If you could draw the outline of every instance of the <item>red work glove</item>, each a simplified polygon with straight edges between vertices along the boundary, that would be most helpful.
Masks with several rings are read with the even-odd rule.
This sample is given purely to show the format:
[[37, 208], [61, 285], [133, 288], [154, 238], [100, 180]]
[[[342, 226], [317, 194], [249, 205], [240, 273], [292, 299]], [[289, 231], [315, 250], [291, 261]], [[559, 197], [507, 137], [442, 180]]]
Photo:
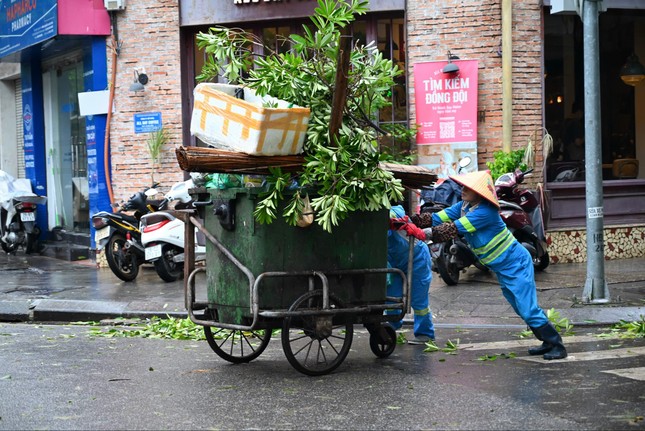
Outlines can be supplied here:
[[413, 236], [418, 239], [425, 240], [426, 236], [423, 230], [414, 225], [410, 220], [408, 216], [406, 216], [399, 218], [394, 218], [390, 219], [390, 230], [398, 231], [399, 230], [404, 230], [408, 236]]
[[406, 223], [407, 225], [410, 221], [407, 215], [406, 216], [399, 218], [390, 218], [390, 225], [389, 229], [394, 231], [401, 230]]
[[412, 223], [408, 223], [404, 225], [402, 229], [406, 231], [408, 235], [409, 236], [413, 236], [418, 239], [421, 240], [425, 240], [426, 238], [425, 232], [421, 229], [416, 226]]

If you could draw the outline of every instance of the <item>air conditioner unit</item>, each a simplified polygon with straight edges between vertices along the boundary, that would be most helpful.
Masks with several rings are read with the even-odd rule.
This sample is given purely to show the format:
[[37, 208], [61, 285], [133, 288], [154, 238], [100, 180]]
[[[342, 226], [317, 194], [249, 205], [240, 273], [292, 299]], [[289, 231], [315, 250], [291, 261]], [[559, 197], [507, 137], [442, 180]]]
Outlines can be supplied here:
[[124, 10], [126, 6], [126, 0], [104, 0], [104, 4], [106, 9], [109, 11], [117, 11]]
[[[575, 0], [551, 0], [551, 14], [577, 14], [576, 4]], [[108, 1], [110, 0], [105, 0]]]
[[[578, 9], [579, 5], [577, 4], [582, 4], [584, 0], [550, 0], [551, 8], [550, 14], [579, 14], [580, 11]], [[602, 0], [597, 2], [598, 12], [606, 12], [606, 7]]]

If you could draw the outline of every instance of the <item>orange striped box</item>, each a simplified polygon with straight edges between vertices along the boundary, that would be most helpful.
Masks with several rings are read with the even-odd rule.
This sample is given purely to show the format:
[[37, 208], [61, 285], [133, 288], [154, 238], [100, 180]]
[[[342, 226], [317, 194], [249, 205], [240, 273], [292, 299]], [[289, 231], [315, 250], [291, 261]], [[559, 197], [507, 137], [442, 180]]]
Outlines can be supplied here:
[[[253, 89], [225, 84], [201, 83], [194, 88], [194, 104], [191, 122], [191, 133], [204, 142], [213, 147], [255, 155], [265, 156], [298, 154], [302, 152], [310, 115], [310, 109], [292, 105], [285, 101], [269, 96], [259, 97]], [[238, 88], [243, 89], [243, 99], [235, 97]]]

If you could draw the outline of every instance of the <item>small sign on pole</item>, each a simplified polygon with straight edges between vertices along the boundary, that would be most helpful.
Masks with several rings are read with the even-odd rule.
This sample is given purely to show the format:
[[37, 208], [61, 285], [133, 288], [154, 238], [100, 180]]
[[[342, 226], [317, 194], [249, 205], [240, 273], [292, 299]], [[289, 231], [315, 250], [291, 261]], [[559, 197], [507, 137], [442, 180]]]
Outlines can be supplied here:
[[156, 131], [161, 130], [162, 126], [162, 119], [161, 112], [152, 112], [150, 113], [144, 113], [134, 114], [134, 129], [135, 133], [147, 133]]

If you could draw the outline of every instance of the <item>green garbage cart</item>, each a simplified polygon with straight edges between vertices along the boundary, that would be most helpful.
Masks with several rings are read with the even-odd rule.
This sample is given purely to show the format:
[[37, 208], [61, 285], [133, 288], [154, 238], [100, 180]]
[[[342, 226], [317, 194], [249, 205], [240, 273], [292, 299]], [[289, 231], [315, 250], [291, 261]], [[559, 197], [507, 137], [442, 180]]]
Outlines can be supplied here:
[[[280, 329], [283, 351], [290, 364], [297, 370], [308, 375], [321, 375], [333, 371], [345, 360], [351, 346], [354, 324], [363, 324], [370, 332], [370, 348], [377, 357], [387, 357], [395, 350], [397, 334], [387, 322], [401, 320], [408, 310], [409, 292], [408, 273], [387, 266], [387, 231], [389, 224], [387, 210], [353, 213], [329, 234], [315, 223], [305, 228], [290, 226], [280, 219], [268, 225], [258, 224], [253, 214], [261, 192], [260, 188], [200, 189], [192, 190], [197, 210], [186, 213], [185, 284], [186, 305], [190, 319], [197, 324], [203, 325], [208, 343], [221, 358], [234, 363], [248, 362], [258, 357], [267, 347], [274, 329]], [[205, 265], [195, 268], [194, 249], [195, 228], [207, 238]], [[390, 273], [402, 276], [404, 289], [401, 297], [386, 296], [387, 277]], [[207, 300], [200, 303], [195, 300], [196, 274], [205, 272]]]

